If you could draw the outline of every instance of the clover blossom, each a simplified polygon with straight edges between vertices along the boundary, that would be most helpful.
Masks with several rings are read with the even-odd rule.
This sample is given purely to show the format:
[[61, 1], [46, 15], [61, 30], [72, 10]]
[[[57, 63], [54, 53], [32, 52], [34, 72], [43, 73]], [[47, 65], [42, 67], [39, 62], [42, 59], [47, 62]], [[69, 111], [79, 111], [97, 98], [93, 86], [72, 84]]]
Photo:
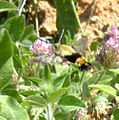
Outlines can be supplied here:
[[112, 27], [110, 31], [108, 27], [108, 31], [106, 33], [109, 37], [118, 38], [119, 38], [119, 33], [118, 29], [114, 23]]
[[33, 45], [30, 46], [30, 50], [35, 54], [40, 55], [45, 55], [43, 54], [47, 55], [51, 53], [52, 51], [51, 45], [50, 42], [43, 37], [40, 37], [40, 38], [36, 40], [33, 44]]
[[112, 68], [118, 64], [119, 64], [119, 41], [118, 39], [119, 37], [118, 38], [119, 33], [118, 35], [119, 32], [116, 26], [115, 27], [115, 23], [112, 27], [112, 28], [108, 33], [109, 38], [99, 50], [97, 53], [96, 58], [97, 61], [105, 67], [103, 68]]

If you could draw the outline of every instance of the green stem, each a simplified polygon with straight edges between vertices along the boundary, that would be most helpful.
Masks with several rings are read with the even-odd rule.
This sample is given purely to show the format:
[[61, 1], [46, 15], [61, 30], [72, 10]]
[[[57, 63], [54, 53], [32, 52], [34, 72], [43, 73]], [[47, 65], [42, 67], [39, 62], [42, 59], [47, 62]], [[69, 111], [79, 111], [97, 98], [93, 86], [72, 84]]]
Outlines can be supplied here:
[[35, 19], [36, 27], [36, 31], [38, 38], [40, 36], [39, 33], [39, 25], [38, 20], [38, 16], [36, 14]]
[[26, 2], [26, 0], [24, 0], [21, 2], [21, 6], [20, 4], [18, 15], [20, 16], [24, 7], [24, 6]]
[[91, 54], [91, 50], [88, 44], [87, 48], [89, 53], [90, 59], [94, 59], [93, 58]]
[[33, 4], [35, 11], [35, 21], [36, 31], [38, 38], [40, 36], [39, 33], [39, 28], [38, 15], [38, 11], [37, 13], [38, 6], [37, 8], [38, 5], [36, 1], [34, 0], [33, 3]]
[[102, 71], [102, 72], [99, 77], [96, 81], [95, 84], [97, 84], [101, 79], [105, 72], [106, 71]]
[[83, 35], [84, 33], [84, 31], [81, 25], [80, 20], [77, 14], [75, 6], [73, 0], [72, 1], [73, 9], [75, 13], [78, 23], [80, 29], [82, 33]]
[[39, 110], [36, 114], [33, 120], [38, 120], [39, 115], [41, 111]]
[[47, 120], [53, 120], [53, 116], [52, 105], [50, 105], [48, 104], [46, 112], [47, 116]]

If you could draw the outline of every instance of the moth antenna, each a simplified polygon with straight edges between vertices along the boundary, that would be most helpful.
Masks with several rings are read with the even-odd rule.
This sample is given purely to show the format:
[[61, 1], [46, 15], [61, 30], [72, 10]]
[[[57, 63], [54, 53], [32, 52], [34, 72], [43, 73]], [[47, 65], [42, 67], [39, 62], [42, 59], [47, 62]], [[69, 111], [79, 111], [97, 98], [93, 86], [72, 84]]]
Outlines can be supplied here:
[[59, 42], [57, 43], [60, 43], [64, 33], [64, 27], [62, 30], [61, 36], [60, 34]]

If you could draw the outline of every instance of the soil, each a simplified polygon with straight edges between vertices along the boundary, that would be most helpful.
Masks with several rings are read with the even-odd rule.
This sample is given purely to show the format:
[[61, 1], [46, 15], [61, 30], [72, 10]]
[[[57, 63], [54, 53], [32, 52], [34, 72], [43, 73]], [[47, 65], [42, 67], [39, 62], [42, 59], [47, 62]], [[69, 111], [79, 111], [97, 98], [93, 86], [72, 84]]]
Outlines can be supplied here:
[[[77, 12], [79, 16], [81, 23], [81, 24], [84, 30], [86, 26], [86, 29], [85, 34], [88, 35], [89, 43], [95, 40], [96, 40], [97, 37], [96, 36], [95, 29], [104, 30], [105, 26], [111, 25], [111, 24], [115, 23], [119, 23], [119, 0], [97, 0], [94, 11], [91, 17], [89, 16], [91, 15], [92, 8], [95, 6], [91, 3], [95, 0], [77, 0]], [[39, 21], [40, 26], [39, 27], [40, 35], [42, 36], [46, 36], [48, 35], [54, 37], [56, 40], [58, 35], [56, 25], [56, 7], [53, 1], [54, 0], [40, 0], [40, 2], [38, 3], [40, 7], [39, 9], [40, 9], [38, 13]], [[89, 17], [90, 17], [90, 21], [89, 21], [88, 25], [86, 25], [89, 19]], [[32, 10], [32, 14], [31, 18], [33, 18], [33, 12]], [[33, 23], [33, 20], [29, 21], [32, 23]], [[80, 33], [80, 30], [79, 31]]]

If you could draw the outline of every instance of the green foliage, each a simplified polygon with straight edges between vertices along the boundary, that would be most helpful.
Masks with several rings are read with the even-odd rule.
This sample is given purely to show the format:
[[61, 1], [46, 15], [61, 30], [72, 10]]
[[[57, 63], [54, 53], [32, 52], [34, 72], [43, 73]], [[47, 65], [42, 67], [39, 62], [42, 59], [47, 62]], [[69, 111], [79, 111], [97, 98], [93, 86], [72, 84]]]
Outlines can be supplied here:
[[[65, 32], [64, 35], [65, 36], [67, 36], [69, 30], [70, 34], [71, 32], [72, 39], [77, 32], [78, 34], [79, 25], [80, 23], [79, 22], [78, 15], [77, 15], [73, 0], [67, 0], [69, 1], [65, 0], [59, 0], [61, 1], [57, 0], [54, 0], [56, 4], [57, 10], [57, 21], [56, 19], [57, 25], [56, 23], [58, 30], [58, 32], [61, 34], [63, 28]], [[65, 37], [63, 42], [62, 40], [63, 43], [65, 43]]]
[[117, 93], [117, 91], [113, 88], [112, 87], [107, 85], [102, 85], [99, 84], [95, 85], [89, 85], [89, 87], [94, 88], [95, 88], [109, 94], [115, 97], [116, 97]]
[[99, 42], [92, 42], [90, 48], [91, 50], [96, 52], [98, 49], [100, 45]]
[[104, 33], [101, 31], [97, 29], [95, 31], [99, 36], [100, 39], [104, 39]]
[[67, 96], [63, 96], [59, 102], [58, 104], [63, 113], [68, 113], [72, 111], [76, 110], [80, 107], [85, 107], [85, 105], [81, 100], [76, 97], [72, 95], [65, 95]]
[[111, 119], [112, 120], [118, 120], [119, 116], [119, 109], [116, 109], [113, 113]]
[[53, 102], [59, 97], [65, 93], [67, 91], [68, 91], [69, 88], [62, 88], [60, 89], [55, 91], [49, 96], [48, 101], [49, 102]]
[[[29, 48], [38, 37], [34, 31], [34, 25], [25, 25], [26, 14], [17, 17], [17, 11], [21, 6], [17, 7], [11, 3], [18, 4], [22, 1], [15, 0], [11, 0], [11, 2], [4, 1], [0, 1], [0, 12], [6, 12], [8, 17], [2, 18], [0, 28], [0, 120], [16, 120], [14, 119], [23, 120], [50, 120], [54, 119], [59, 120], [72, 120], [76, 119], [76, 115], [77, 111], [82, 110], [86, 111], [88, 107], [89, 109], [88, 113], [96, 111], [90, 109], [92, 106], [95, 107], [95, 103], [104, 103], [107, 105], [111, 104], [114, 111], [111, 115], [111, 120], [118, 120], [119, 104], [119, 66], [116, 66], [114, 69], [106, 70], [97, 62], [96, 63], [95, 55], [97, 51], [101, 45], [98, 41], [92, 42], [89, 47], [91, 51], [89, 51], [90, 55], [91, 56], [87, 56], [88, 60], [91, 61], [92, 66], [95, 66], [96, 70], [95, 69], [92, 73], [91, 70], [85, 71], [79, 71], [77, 64], [72, 64], [66, 67], [63, 62], [63, 64], [56, 63], [52, 64], [45, 64], [39, 61], [35, 62], [39, 57], [34, 55], [29, 49]], [[76, 0], [55, 0], [56, 5], [57, 9], [57, 28], [60, 35], [63, 29], [65, 30], [63, 38], [61, 42], [71, 45], [78, 51], [85, 54], [85, 48], [87, 44], [88, 36], [83, 36], [79, 39], [77, 35], [79, 27], [81, 28], [79, 19], [78, 19], [74, 3], [74, 1], [76, 5]], [[104, 34], [102, 31], [96, 30], [96, 32], [103, 41], [104, 38]], [[94, 53], [92, 56], [92, 50]], [[48, 57], [51, 58], [50, 54]], [[81, 30], [83, 34], [83, 30], [81, 29]]]
[[13, 90], [15, 89], [11, 89], [7, 88], [9, 89], [5, 89], [2, 94], [4, 95], [8, 95], [14, 97], [12, 98], [16, 99], [16, 102], [17, 100], [20, 104], [22, 102], [22, 98], [18, 92], [19, 91]]
[[28, 114], [26, 112], [21, 106], [18, 102], [14, 101], [16, 100], [9, 96], [2, 96], [1, 94], [0, 98], [0, 102], [2, 107], [1, 110], [1, 114], [0, 114], [4, 119], [11, 120], [16, 120], [14, 119], [21, 120], [29, 120]]
[[13, 48], [12, 42], [10, 38], [10, 36], [7, 30], [5, 29], [3, 29], [0, 34], [0, 91], [1, 91], [6, 87], [11, 84], [12, 80], [13, 64], [13, 60], [12, 56]]
[[21, 43], [24, 39], [28, 39], [29, 36], [33, 34], [34, 30], [33, 32], [34, 28], [34, 26], [33, 25], [29, 25], [25, 27], [24, 32], [20, 40]]
[[7, 29], [9, 32], [11, 36], [13, 42], [16, 42], [20, 40], [22, 35], [24, 31], [25, 23], [25, 17], [23, 16], [17, 16], [13, 17], [7, 20], [4, 25], [3, 27]]
[[0, 1], [0, 12], [9, 11], [18, 11], [18, 8], [14, 5], [7, 1]]

